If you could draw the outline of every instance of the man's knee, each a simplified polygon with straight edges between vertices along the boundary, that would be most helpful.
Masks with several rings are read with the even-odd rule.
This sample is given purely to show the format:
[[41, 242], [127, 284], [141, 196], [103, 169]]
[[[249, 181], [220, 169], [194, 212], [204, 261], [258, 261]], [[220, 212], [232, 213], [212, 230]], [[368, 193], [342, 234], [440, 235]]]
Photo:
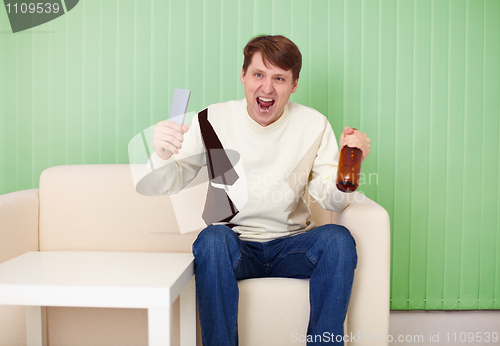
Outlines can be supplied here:
[[233, 230], [228, 227], [224, 225], [210, 225], [201, 231], [197, 237], [196, 242], [208, 243], [219, 242], [224, 242], [231, 238], [232, 238], [236, 235]]
[[327, 243], [334, 242], [338, 244], [345, 244], [346, 246], [350, 246], [355, 245], [355, 241], [350, 232], [345, 226], [334, 224], [329, 224], [317, 228], [322, 230], [320, 236], [322, 237], [323, 241]]
[[211, 225], [201, 231], [197, 238], [193, 244], [193, 254], [197, 259], [201, 254], [216, 253], [221, 250], [223, 251], [228, 248], [228, 244], [229, 245], [236, 241], [237, 235], [229, 227], [222, 225]]
[[356, 250], [356, 244], [354, 239], [352, 235], [349, 230], [345, 227], [341, 225], [330, 224], [322, 227], [321, 236], [325, 245], [325, 249], [329, 250], [343, 253], [347, 254], [351, 253], [353, 256], [357, 257]]
[[339, 225], [333, 225], [337, 226], [335, 230], [334, 237], [334, 241], [336, 242], [338, 251], [343, 254], [344, 260], [348, 261], [353, 263], [354, 269], [357, 265], [357, 253], [355, 240], [350, 232], [346, 227]]
[[356, 244], [354, 239], [351, 233], [345, 226], [339, 225], [332, 225], [335, 226], [335, 237], [337, 241], [342, 243], [346, 245], [347, 246], [354, 246], [354, 248]]

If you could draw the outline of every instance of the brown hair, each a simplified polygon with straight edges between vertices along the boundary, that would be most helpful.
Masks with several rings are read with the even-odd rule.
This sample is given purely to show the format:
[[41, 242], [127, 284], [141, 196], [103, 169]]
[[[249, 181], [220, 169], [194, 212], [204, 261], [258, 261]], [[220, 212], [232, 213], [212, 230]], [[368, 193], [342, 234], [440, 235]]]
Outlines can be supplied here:
[[293, 77], [293, 81], [295, 81], [299, 78], [302, 62], [302, 56], [297, 46], [292, 41], [285, 37], [280, 35], [270, 36], [272, 35], [262, 35], [251, 39], [244, 48], [244, 59], [243, 70], [245, 75], [253, 57], [256, 52], [260, 52], [265, 65], [268, 62], [286, 71], [291, 70]]

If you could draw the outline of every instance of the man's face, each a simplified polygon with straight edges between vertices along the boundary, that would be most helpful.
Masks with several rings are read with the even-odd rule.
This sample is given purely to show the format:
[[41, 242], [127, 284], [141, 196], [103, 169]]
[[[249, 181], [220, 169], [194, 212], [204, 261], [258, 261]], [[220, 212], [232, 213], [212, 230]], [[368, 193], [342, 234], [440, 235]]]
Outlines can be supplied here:
[[290, 95], [296, 91], [298, 84], [298, 80], [293, 81], [293, 76], [291, 70], [287, 71], [273, 65], [268, 62], [266, 67], [263, 61], [262, 56], [260, 52], [256, 52], [253, 56], [250, 65], [248, 66], [246, 75], [242, 69], [241, 76], [241, 81], [244, 86], [244, 90], [247, 103], [247, 109], [250, 117], [262, 126], [267, 126], [280, 118], [289, 99]]

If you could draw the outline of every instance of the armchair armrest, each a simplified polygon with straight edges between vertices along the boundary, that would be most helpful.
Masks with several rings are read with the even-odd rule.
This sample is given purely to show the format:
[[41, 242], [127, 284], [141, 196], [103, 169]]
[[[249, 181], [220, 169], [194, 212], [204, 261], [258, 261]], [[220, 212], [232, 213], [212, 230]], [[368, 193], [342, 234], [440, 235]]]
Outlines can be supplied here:
[[[356, 241], [358, 260], [347, 318], [347, 324], [349, 332], [357, 336], [357, 343], [362, 345], [386, 337], [389, 333], [390, 287], [390, 220], [387, 211], [381, 206], [362, 194], [356, 192], [352, 203], [341, 213], [334, 213], [337, 223], [341, 224], [348, 228]], [[376, 311], [376, 314], [370, 314], [369, 311]]]
[[0, 263], [20, 255], [29, 251], [38, 251], [38, 226], [39, 206], [38, 189], [31, 189], [0, 195]]
[[[4, 262], [29, 251], [38, 251], [38, 228], [39, 204], [38, 189], [31, 189], [0, 195], [0, 263]], [[26, 316], [24, 307], [16, 306], [0, 306], [0, 333], [1, 337], [0, 344], [5, 345], [26, 345]]]

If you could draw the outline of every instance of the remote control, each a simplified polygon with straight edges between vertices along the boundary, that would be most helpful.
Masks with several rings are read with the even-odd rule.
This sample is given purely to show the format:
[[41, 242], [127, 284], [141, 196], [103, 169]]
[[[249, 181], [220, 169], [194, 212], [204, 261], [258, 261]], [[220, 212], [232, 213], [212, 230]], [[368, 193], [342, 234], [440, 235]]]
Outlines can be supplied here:
[[190, 90], [182, 89], [175, 89], [174, 92], [169, 116], [169, 120], [173, 121], [177, 123], [182, 126], [184, 122], [189, 100], [190, 94]]

